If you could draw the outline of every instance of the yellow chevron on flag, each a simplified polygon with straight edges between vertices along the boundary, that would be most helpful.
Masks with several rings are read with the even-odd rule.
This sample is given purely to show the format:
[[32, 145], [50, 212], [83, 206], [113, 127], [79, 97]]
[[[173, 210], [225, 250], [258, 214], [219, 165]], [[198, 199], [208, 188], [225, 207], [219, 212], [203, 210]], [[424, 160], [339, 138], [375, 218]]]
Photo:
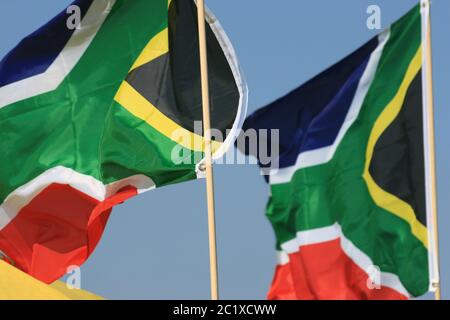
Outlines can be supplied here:
[[57, 281], [50, 285], [48, 285], [30, 276], [5, 262], [0, 260], [0, 300], [102, 300], [103, 298], [87, 291], [74, 289], [72, 290], [67, 288], [64, 282]]

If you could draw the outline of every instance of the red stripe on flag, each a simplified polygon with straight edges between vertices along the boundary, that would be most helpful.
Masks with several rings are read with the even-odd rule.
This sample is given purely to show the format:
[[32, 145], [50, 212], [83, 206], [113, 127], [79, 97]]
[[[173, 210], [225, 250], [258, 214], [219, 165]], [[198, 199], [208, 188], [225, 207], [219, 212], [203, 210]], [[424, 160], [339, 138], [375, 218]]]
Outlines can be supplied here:
[[298, 252], [289, 255], [289, 263], [277, 266], [271, 288], [268, 294], [268, 299], [273, 300], [366, 300], [386, 300], [390, 299], [401, 300], [407, 299], [407, 297], [393, 289], [382, 285], [379, 289], [369, 289], [368, 283], [369, 277], [367, 273], [362, 269], [342, 250], [339, 239], [311, 245], [302, 246]]
[[13, 261], [15, 266], [44, 282], [50, 283], [58, 279], [66, 273], [69, 266], [74, 265], [79, 266], [86, 261], [95, 248], [101, 238], [113, 206], [120, 203], [137, 194], [136, 188], [130, 187], [121, 189], [118, 193], [102, 202], [95, 199], [75, 189], [68, 185], [52, 184], [41, 192], [26, 206], [16, 216], [5, 228], [0, 231], [0, 246], [5, 254]]

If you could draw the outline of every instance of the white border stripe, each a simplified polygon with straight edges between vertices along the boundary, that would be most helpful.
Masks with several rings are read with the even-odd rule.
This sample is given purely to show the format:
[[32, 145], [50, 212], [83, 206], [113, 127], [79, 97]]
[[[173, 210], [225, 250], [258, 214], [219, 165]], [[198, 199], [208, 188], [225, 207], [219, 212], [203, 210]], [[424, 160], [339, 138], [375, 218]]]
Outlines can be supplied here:
[[298, 232], [295, 239], [293, 239], [281, 245], [282, 250], [289, 254], [299, 251], [299, 247], [306, 245], [310, 245], [319, 243], [333, 240], [339, 238], [341, 234], [340, 229], [335, 226], [337, 225], [332, 225], [332, 226], [304, 231]]
[[300, 153], [294, 166], [278, 169], [272, 169], [269, 178], [270, 184], [279, 184], [288, 183], [292, 178], [296, 171], [300, 169], [317, 165], [323, 164], [331, 160], [335, 153], [338, 146], [341, 142], [348, 130], [357, 118], [367, 94], [375, 76], [382, 53], [390, 35], [390, 29], [387, 29], [378, 36], [379, 42], [377, 48], [372, 52], [367, 66], [360, 80], [356, 93], [343, 124], [333, 144], [329, 146], [306, 152]]
[[430, 168], [431, 158], [431, 154], [429, 142], [430, 141], [429, 132], [430, 128], [428, 127], [429, 121], [428, 109], [429, 94], [427, 85], [428, 81], [427, 77], [428, 71], [427, 57], [428, 51], [426, 50], [428, 38], [427, 36], [430, 11], [429, 0], [421, 0], [422, 54], [422, 82], [423, 104], [423, 121], [424, 143], [425, 167], [426, 203], [426, 207], [428, 238], [428, 255], [429, 277], [430, 286], [429, 289], [430, 292], [435, 292], [437, 288], [433, 287], [433, 283], [439, 283], [440, 281], [437, 255], [435, 251], [436, 247], [435, 238], [434, 236], [436, 231], [433, 222], [431, 184]]
[[49, 68], [43, 73], [12, 83], [0, 88], [0, 109], [13, 103], [55, 90], [64, 80], [66, 76], [70, 73], [86, 51], [105, 20], [109, 14], [116, 0], [94, 0], [81, 23], [81, 28], [76, 30], [63, 50]]
[[69, 185], [73, 188], [99, 201], [103, 201], [109, 197], [117, 193], [117, 191], [126, 186], [132, 186], [138, 188], [138, 194], [155, 188], [155, 184], [149, 177], [142, 175], [137, 175], [106, 185], [90, 176], [79, 173], [72, 169], [61, 166], [58, 166], [46, 171], [31, 181], [12, 192], [4, 201], [0, 206], [0, 231], [4, 228], [16, 217], [20, 210], [30, 203], [39, 193], [52, 184], [58, 184]]
[[[225, 154], [234, 143], [239, 134], [245, 119], [247, 113], [248, 97], [248, 87], [242, 70], [239, 64], [237, 56], [233, 46], [230, 40], [224, 30], [219, 21], [209, 9], [205, 5], [206, 18], [207, 22], [214, 33], [226, 57], [233, 74], [240, 96], [238, 111], [234, 123], [225, 140], [218, 150], [213, 155], [213, 160], [218, 160]], [[198, 168], [204, 163], [205, 158], [196, 165], [197, 178], [205, 178], [205, 173]], [[198, 0], [194, 0], [196, 4]]]
[[[284, 265], [288, 264], [290, 260], [289, 255], [300, 251], [301, 247], [321, 243], [328, 242], [333, 240], [340, 239], [340, 244], [342, 249], [349, 258], [365, 272], [375, 265], [369, 257], [353, 244], [350, 240], [345, 237], [339, 224], [335, 223], [334, 225], [327, 227], [314, 229], [306, 231], [298, 232], [296, 238], [281, 245], [282, 251], [277, 251], [277, 260], [279, 265]], [[411, 296], [401, 282], [398, 276], [394, 274], [386, 272], [381, 272], [379, 279], [373, 279], [375, 284], [391, 288], [409, 298]]]

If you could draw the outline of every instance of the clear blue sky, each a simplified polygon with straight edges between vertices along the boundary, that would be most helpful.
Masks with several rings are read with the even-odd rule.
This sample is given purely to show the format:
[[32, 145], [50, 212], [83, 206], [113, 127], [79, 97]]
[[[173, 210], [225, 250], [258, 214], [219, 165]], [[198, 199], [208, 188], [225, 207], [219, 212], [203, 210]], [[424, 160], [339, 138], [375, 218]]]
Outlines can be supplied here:
[[[140, 196], [115, 209], [103, 239], [91, 258], [82, 268], [82, 287], [109, 298], [160, 299], [209, 299], [209, 281], [206, 208], [203, 181], [195, 181], [152, 191]], [[367, 5], [376, 4], [382, 8], [382, 26], [386, 27], [413, 6], [418, 0], [313, 0], [206, 0], [209, 6], [221, 21], [236, 48], [250, 88], [249, 113], [291, 90], [357, 48], [377, 32], [366, 29]], [[216, 167], [217, 223], [221, 298], [227, 299], [263, 299], [271, 281], [275, 264], [274, 239], [271, 228], [264, 215], [264, 209], [268, 194], [268, 189], [255, 166], [223, 165]], [[450, 28], [450, 0], [434, 0], [432, 11], [438, 166], [440, 230], [443, 296], [450, 299], [450, 198], [448, 194], [450, 183], [450, 152], [448, 145], [450, 114], [450, 41], [448, 35]], [[72, 0], [0, 1], [0, 56], [4, 55], [22, 38], [51, 18]]]

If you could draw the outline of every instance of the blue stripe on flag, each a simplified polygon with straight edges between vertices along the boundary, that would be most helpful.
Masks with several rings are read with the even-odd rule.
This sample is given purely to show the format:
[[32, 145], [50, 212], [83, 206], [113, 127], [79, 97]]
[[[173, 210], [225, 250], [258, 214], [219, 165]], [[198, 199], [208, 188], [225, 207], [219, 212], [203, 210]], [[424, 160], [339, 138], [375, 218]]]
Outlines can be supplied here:
[[243, 126], [244, 130], [252, 128], [257, 130], [262, 129], [280, 129], [280, 156], [278, 164], [280, 168], [290, 167], [295, 164], [299, 154], [329, 146], [333, 144], [343, 124], [356, 92], [360, 80], [367, 66], [371, 54], [378, 45], [378, 38], [374, 38], [356, 51], [341, 61], [290, 93], [256, 112], [247, 118]]
[[[42, 27], [25, 38], [0, 61], [0, 87], [40, 74], [46, 71], [52, 64], [68, 42], [74, 32], [67, 27], [66, 23], [69, 16], [65, 10]], [[76, 0], [71, 4], [80, 6], [83, 18], [86, 13], [93, 1], [94, 0]]]

